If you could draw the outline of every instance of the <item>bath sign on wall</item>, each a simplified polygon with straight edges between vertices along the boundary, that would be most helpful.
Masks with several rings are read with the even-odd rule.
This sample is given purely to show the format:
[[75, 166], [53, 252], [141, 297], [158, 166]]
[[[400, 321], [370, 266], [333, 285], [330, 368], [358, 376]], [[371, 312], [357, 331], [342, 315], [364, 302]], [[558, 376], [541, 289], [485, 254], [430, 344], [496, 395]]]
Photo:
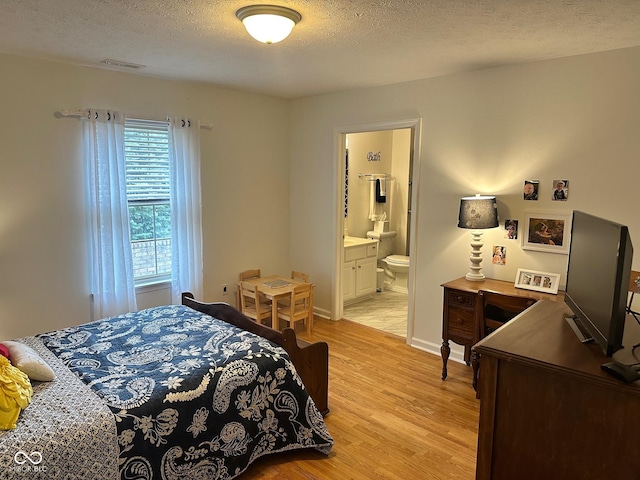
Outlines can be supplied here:
[[369, 162], [380, 161], [381, 161], [381, 154], [380, 152], [374, 153], [370, 151], [370, 152], [367, 153], [367, 159]]

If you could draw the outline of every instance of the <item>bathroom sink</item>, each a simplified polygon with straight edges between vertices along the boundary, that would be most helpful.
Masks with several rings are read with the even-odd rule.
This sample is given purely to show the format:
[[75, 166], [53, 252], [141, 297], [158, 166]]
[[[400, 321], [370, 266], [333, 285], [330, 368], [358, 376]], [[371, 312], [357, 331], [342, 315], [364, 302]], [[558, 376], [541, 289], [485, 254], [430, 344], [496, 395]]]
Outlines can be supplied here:
[[346, 247], [358, 245], [362, 245], [375, 242], [375, 240], [364, 238], [345, 236], [344, 239], [344, 247]]

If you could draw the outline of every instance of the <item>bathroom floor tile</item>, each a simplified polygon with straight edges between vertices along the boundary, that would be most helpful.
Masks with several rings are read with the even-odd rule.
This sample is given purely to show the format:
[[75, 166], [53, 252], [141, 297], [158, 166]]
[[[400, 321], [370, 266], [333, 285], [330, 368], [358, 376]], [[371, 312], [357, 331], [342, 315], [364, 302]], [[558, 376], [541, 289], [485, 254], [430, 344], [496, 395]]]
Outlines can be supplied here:
[[346, 319], [406, 338], [408, 302], [408, 297], [406, 294], [385, 290], [374, 294], [372, 298], [361, 302], [344, 307], [343, 316]]

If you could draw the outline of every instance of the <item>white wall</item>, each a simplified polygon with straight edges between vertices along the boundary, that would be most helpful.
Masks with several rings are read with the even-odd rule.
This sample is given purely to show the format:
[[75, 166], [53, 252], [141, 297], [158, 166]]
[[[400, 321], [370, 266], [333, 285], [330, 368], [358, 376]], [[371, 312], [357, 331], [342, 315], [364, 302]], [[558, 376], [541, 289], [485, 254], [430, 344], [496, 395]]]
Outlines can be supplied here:
[[[202, 130], [201, 143], [202, 162], [205, 300], [235, 301], [235, 283], [240, 270], [257, 267], [268, 273], [288, 273], [291, 268], [289, 261], [289, 101], [195, 84], [176, 82], [10, 56], [0, 55], [2, 74], [0, 81], [0, 282], [0, 340], [87, 322], [90, 317], [87, 277], [81, 124], [79, 120], [53, 116], [60, 109], [108, 108], [143, 116], [163, 118], [168, 115], [188, 115], [214, 125], [213, 130]], [[230, 284], [230, 295], [220, 296], [220, 287], [224, 283]]]
[[[534, 206], [522, 200], [522, 181], [529, 177], [542, 181], [541, 200], [535, 203], [536, 210], [569, 212], [577, 208], [627, 224], [640, 251], [640, 225], [635, 198], [637, 180], [640, 176], [640, 88], [640, 47], [516, 66], [496, 68], [391, 86], [331, 94], [294, 100], [291, 123], [292, 143], [292, 263], [307, 261], [307, 268], [317, 279], [315, 304], [329, 309], [333, 303], [334, 285], [329, 281], [334, 273], [337, 244], [336, 206], [341, 199], [337, 131], [367, 124], [422, 117], [419, 182], [417, 207], [415, 305], [413, 345], [438, 352], [441, 341], [442, 283], [461, 276], [468, 272], [469, 232], [456, 228], [459, 198], [474, 193], [497, 194], [501, 218], [523, 218], [524, 211]], [[505, 267], [483, 262], [486, 275], [513, 282], [518, 267], [564, 274], [567, 256], [522, 250], [518, 241], [505, 242], [500, 228], [485, 234], [485, 258], [489, 258], [491, 244], [507, 244], [509, 261]], [[569, 202], [552, 202], [550, 184], [557, 177], [571, 180]], [[459, 359], [461, 348], [452, 349]]]
[[[337, 130], [369, 124], [422, 118], [421, 147], [417, 159], [416, 257], [414, 345], [438, 351], [441, 340], [442, 282], [464, 275], [468, 271], [469, 233], [455, 228], [460, 197], [478, 192], [498, 195], [500, 218], [521, 218], [527, 205], [521, 199], [522, 180], [536, 177], [544, 186], [557, 177], [571, 180], [570, 201], [559, 205], [543, 193], [537, 207], [543, 210], [581, 209], [628, 224], [636, 244], [640, 244], [640, 221], [636, 215], [635, 188], [640, 172], [640, 89], [640, 47], [511, 67], [504, 67], [384, 87], [317, 96], [290, 101], [194, 84], [176, 82], [0, 55], [3, 74], [0, 80], [0, 327], [0, 338], [14, 337], [88, 321], [89, 315], [83, 204], [84, 194], [80, 121], [54, 117], [56, 110], [90, 107], [111, 108], [151, 117], [185, 113], [215, 125], [213, 130], [202, 132], [203, 207], [205, 246], [205, 300], [234, 300], [218, 294], [221, 283], [235, 284], [239, 270], [258, 267], [267, 272], [308, 271], [316, 286], [314, 302], [320, 310], [332, 310], [342, 191]], [[518, 242], [508, 243], [508, 265], [501, 267], [485, 262], [485, 274], [512, 282], [518, 267], [565, 273], [566, 256], [520, 250]], [[491, 244], [505, 243], [499, 230], [486, 234], [485, 257]]]

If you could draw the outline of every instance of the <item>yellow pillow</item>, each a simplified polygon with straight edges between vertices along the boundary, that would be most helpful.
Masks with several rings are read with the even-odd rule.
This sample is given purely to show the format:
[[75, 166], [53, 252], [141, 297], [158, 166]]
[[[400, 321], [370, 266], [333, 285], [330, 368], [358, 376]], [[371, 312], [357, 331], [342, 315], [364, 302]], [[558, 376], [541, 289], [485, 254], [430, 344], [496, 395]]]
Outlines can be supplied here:
[[30, 403], [33, 392], [28, 376], [10, 363], [4, 356], [0, 356], [0, 430], [6, 430], [15, 429], [17, 420], [21, 410], [27, 407]]

